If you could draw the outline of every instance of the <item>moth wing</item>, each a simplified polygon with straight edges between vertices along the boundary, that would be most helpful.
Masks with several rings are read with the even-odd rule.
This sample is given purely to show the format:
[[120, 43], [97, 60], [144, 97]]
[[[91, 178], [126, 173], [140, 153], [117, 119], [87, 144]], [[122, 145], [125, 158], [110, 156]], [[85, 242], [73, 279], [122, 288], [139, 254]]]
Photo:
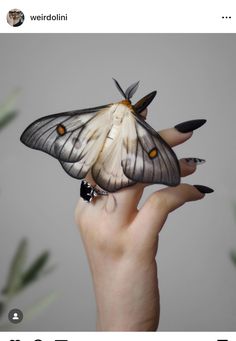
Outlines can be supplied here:
[[90, 167], [91, 169], [91, 164], [88, 162], [78, 161], [74, 163], [60, 161], [60, 163], [63, 168], [66, 172], [67, 174], [74, 178], [78, 179], [82, 179], [86, 176], [89, 171]]
[[102, 123], [102, 126], [99, 128], [93, 125], [98, 123], [92, 119], [87, 125], [86, 129], [91, 131], [96, 131], [96, 135], [90, 135], [94, 136], [88, 140], [83, 140], [86, 142], [84, 148], [79, 148], [78, 151], [81, 151], [79, 161], [73, 162], [66, 162], [60, 161], [61, 165], [66, 172], [71, 176], [77, 179], [81, 179], [84, 178], [92, 166], [96, 161], [101, 150], [104, 144], [104, 142], [109, 131], [109, 127], [104, 127], [104, 122], [99, 121], [99, 124]]
[[126, 142], [127, 156], [122, 162], [123, 169], [126, 176], [136, 182], [151, 183], [158, 183], [170, 186], [177, 186], [180, 182], [180, 169], [178, 160], [175, 154], [171, 148], [151, 126], [137, 116], [135, 116], [135, 130], [130, 131], [129, 137]]
[[31, 148], [43, 151], [60, 160], [66, 162], [75, 162], [80, 160], [84, 155], [84, 151], [87, 151], [95, 141], [98, 136], [102, 136], [105, 141], [105, 131], [109, 129], [112, 105], [108, 105], [99, 107], [62, 113], [44, 117], [32, 123], [23, 133], [20, 140], [26, 145]]
[[[123, 170], [122, 165], [122, 160], [127, 157], [127, 152], [124, 145], [124, 141], [128, 138], [130, 131], [134, 125], [133, 115], [127, 113], [122, 122], [122, 126], [118, 134], [113, 140], [109, 138], [109, 134], [103, 149], [100, 154], [96, 162], [92, 168], [92, 175], [94, 179], [99, 186], [105, 190], [109, 192], [114, 192], [122, 188], [130, 186], [137, 182], [127, 177]], [[111, 129], [115, 129], [114, 127]]]

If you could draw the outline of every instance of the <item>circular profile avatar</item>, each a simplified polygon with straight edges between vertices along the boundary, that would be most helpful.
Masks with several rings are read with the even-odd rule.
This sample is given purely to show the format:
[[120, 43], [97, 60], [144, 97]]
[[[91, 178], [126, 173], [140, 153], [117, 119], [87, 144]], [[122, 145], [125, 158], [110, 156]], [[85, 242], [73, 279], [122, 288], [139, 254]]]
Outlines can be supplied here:
[[22, 25], [24, 21], [24, 14], [21, 10], [17, 9], [13, 9], [9, 11], [7, 15], [7, 20], [8, 24], [14, 27], [17, 27]]

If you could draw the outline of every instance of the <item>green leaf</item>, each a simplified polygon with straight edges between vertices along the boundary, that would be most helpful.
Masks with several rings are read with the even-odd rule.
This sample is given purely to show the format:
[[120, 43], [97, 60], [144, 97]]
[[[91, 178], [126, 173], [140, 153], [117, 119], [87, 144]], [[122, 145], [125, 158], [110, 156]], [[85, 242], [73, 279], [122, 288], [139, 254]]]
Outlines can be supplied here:
[[32, 282], [36, 280], [42, 271], [48, 261], [50, 255], [48, 251], [45, 251], [38, 257], [24, 273], [22, 276], [22, 280], [20, 289], [22, 289], [28, 285]]
[[1, 117], [0, 120], [0, 129], [1, 129], [9, 123], [17, 116], [17, 112], [15, 111], [10, 111], [12, 112], [8, 112], [4, 114], [5, 115]]
[[55, 264], [48, 266], [41, 271], [40, 273], [40, 277], [47, 275], [54, 271], [55, 267], [56, 269], [56, 264]]
[[5, 303], [1, 301], [0, 304], [0, 318], [1, 316], [5, 310]]
[[236, 251], [235, 250], [230, 252], [230, 257], [234, 265], [236, 266]]
[[5, 101], [1, 106], [0, 104], [0, 128], [2, 128], [7, 124], [14, 118], [16, 117], [17, 113], [15, 109], [14, 110], [15, 102], [19, 92], [19, 90], [15, 90]]
[[58, 291], [53, 291], [43, 298], [39, 300], [26, 311], [25, 310], [24, 316], [25, 320], [30, 320], [35, 316], [39, 314], [43, 311], [53, 302], [59, 297], [59, 295]]
[[4, 289], [3, 289], [2, 293], [10, 297], [17, 293], [18, 290], [21, 285], [21, 278], [23, 270], [23, 267], [25, 263], [27, 252], [28, 247], [28, 243], [26, 239], [23, 239], [20, 243], [14, 256], [11, 263], [10, 269], [8, 274], [8, 278]]
[[[59, 292], [57, 291], [53, 291], [33, 304], [33, 305], [28, 308], [23, 310], [24, 312], [24, 321], [28, 321], [33, 319], [36, 316], [40, 314], [47, 309], [47, 307], [55, 301], [59, 296]], [[8, 322], [1, 325], [0, 326], [0, 331], [7, 331], [15, 329], [17, 326], [17, 324], [13, 324], [8, 321]]]

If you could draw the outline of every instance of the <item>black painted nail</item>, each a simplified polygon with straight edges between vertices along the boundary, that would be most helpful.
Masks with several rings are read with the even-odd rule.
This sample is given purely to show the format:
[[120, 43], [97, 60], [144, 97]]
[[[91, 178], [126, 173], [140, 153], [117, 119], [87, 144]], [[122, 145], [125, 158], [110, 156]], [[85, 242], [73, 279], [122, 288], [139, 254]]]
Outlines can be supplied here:
[[194, 185], [195, 188], [201, 193], [205, 194], [214, 192], [215, 191], [211, 188], [206, 186], [200, 185]]
[[206, 162], [206, 160], [198, 158], [197, 158], [191, 157], [193, 158], [185, 158], [185, 161], [190, 165], [198, 165], [202, 164]]
[[194, 120], [186, 121], [176, 125], [175, 127], [179, 132], [184, 133], [190, 132], [195, 130], [199, 128], [204, 124], [206, 123], [206, 120], [204, 119], [197, 119], [199, 120]]

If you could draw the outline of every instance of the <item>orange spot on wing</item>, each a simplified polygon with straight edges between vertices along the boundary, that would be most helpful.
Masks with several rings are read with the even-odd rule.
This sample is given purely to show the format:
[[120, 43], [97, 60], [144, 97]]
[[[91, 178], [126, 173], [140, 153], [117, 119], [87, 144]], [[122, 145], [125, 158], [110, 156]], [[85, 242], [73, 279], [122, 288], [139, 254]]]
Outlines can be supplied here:
[[153, 159], [154, 158], [157, 156], [158, 152], [157, 148], [153, 148], [149, 153], [148, 152], [149, 158]]
[[63, 136], [66, 132], [66, 128], [61, 124], [59, 124], [56, 129], [57, 133], [61, 136]]

